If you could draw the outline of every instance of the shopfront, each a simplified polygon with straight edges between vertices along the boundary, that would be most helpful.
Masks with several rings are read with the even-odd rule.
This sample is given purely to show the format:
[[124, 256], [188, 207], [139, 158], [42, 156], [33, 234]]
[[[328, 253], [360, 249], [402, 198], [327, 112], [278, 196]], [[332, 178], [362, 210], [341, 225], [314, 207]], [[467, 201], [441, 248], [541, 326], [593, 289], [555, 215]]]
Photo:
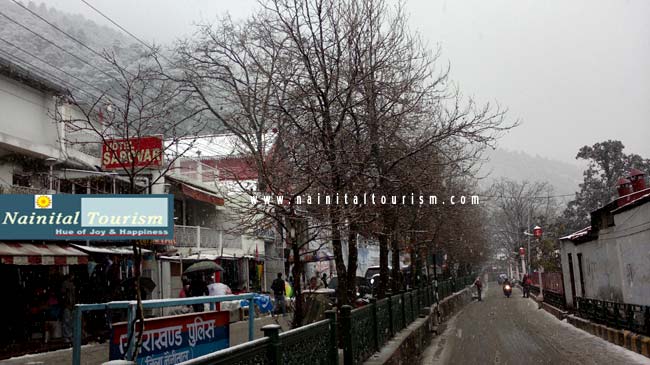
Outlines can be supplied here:
[[64, 283], [68, 277], [74, 287], [79, 288], [84, 286], [88, 278], [87, 264], [88, 255], [67, 244], [0, 242], [0, 275], [5, 296], [2, 301], [2, 310], [0, 310], [0, 325], [3, 330], [0, 334], [0, 359], [29, 350], [55, 348], [63, 343], [63, 311], [68, 300], [77, 301], [82, 298], [67, 298]]

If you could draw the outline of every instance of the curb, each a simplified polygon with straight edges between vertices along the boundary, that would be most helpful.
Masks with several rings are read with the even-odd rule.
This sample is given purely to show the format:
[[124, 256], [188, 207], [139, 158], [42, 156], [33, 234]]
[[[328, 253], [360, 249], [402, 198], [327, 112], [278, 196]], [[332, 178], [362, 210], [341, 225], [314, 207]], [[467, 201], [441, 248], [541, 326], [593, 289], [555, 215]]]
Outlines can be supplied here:
[[[434, 333], [436, 336], [442, 333], [446, 327], [447, 320], [465, 306], [472, 301], [470, 291], [466, 288], [464, 288], [439, 302], [437, 307], [433, 305], [427, 308], [423, 308], [419, 317], [387, 342], [379, 352], [375, 353], [362, 364], [367, 365], [395, 365], [420, 362], [423, 350], [429, 345]], [[440, 318], [436, 317], [439, 310]]]
[[560, 320], [564, 320], [568, 316], [568, 312], [561, 309], [553, 306], [549, 304], [538, 299], [539, 297], [531, 293], [529, 298], [533, 300], [538, 304], [539, 308], [539, 309], [543, 309], [549, 313], [553, 315]]
[[582, 330], [609, 342], [618, 345], [636, 353], [643, 355], [650, 358], [650, 337], [642, 335], [626, 330], [621, 330], [608, 327], [604, 325], [598, 324], [574, 315], [568, 315], [566, 318], [568, 323]]

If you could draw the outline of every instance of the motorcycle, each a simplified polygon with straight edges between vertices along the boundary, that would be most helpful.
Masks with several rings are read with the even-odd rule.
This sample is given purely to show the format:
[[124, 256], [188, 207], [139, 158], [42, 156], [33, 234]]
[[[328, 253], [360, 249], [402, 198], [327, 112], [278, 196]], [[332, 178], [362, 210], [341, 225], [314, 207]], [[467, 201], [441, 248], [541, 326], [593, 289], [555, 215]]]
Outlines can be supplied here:
[[505, 284], [507, 285], [504, 285], [503, 290], [504, 295], [508, 298], [511, 296], [512, 292], [512, 288], [509, 284]]

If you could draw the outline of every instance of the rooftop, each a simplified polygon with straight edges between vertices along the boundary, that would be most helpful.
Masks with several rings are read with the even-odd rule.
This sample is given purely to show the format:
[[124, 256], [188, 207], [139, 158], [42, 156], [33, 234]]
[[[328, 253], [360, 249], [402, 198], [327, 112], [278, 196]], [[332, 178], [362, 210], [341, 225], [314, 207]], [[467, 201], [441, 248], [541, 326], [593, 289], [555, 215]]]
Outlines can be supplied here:
[[64, 94], [67, 92], [67, 88], [61, 85], [49, 80], [6, 58], [0, 56], [0, 74], [16, 81], [38, 90], [55, 94]]

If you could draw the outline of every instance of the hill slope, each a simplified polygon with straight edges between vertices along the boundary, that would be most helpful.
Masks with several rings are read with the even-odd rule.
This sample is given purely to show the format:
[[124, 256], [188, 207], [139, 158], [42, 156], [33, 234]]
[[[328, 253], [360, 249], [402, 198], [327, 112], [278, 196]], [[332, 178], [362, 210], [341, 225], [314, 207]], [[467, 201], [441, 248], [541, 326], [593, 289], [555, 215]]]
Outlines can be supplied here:
[[480, 171], [482, 175], [487, 175], [487, 178], [483, 180], [482, 186], [488, 186], [494, 181], [503, 177], [514, 180], [545, 181], [551, 184], [554, 188], [557, 194], [571, 194], [578, 190], [578, 186], [582, 179], [582, 174], [581, 170], [578, 166], [567, 163], [538, 156], [533, 156], [521, 151], [511, 151], [503, 149], [487, 150], [485, 158], [488, 159]]

